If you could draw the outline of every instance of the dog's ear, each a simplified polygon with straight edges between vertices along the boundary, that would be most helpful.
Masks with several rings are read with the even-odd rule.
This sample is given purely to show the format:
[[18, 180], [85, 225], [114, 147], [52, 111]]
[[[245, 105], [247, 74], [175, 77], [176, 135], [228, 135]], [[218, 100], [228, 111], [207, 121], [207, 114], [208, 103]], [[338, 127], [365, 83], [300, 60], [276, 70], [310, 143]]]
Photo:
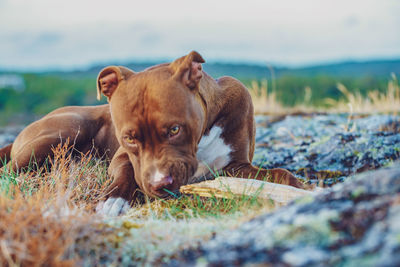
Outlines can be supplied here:
[[171, 63], [171, 67], [174, 71], [174, 78], [181, 80], [187, 87], [193, 90], [198, 88], [198, 85], [203, 75], [202, 66], [201, 64], [206, 62], [199, 53], [195, 51], [192, 51], [186, 56], [180, 58]]
[[109, 66], [101, 70], [97, 78], [97, 99], [100, 100], [101, 98], [101, 94], [105, 95], [109, 101], [113, 93], [117, 89], [121, 82], [125, 80], [129, 77], [135, 73], [131, 70], [121, 66]]

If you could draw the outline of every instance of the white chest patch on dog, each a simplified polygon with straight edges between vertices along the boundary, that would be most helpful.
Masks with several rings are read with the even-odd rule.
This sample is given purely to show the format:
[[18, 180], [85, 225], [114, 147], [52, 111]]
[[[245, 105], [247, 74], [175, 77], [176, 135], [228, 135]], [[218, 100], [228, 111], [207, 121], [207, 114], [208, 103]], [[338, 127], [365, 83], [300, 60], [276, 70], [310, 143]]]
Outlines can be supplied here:
[[230, 157], [231, 147], [225, 143], [221, 136], [222, 132], [222, 127], [215, 126], [210, 129], [209, 135], [202, 137], [198, 146], [197, 157], [198, 163], [198, 167], [196, 173], [194, 174], [194, 178], [205, 177], [209, 175], [213, 171], [219, 170], [228, 165], [231, 159]]

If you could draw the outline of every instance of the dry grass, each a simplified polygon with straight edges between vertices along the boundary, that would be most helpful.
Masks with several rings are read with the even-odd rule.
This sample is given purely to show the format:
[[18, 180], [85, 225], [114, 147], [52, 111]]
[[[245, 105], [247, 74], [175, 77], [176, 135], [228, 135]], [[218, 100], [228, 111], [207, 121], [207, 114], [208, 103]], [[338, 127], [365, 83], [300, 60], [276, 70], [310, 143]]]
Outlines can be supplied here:
[[357, 90], [355, 93], [351, 93], [343, 84], [339, 83], [337, 87], [340, 92], [345, 96], [345, 100], [340, 100], [326, 99], [326, 103], [332, 108], [330, 108], [333, 112], [368, 113], [366, 114], [379, 112], [380, 113], [394, 113], [396, 114], [400, 112], [400, 87], [396, 76], [392, 73], [392, 79], [388, 83], [386, 92], [380, 92], [377, 90], [373, 90], [369, 91], [366, 97], [362, 96]]
[[236, 197], [232, 199], [205, 198], [184, 195], [166, 200], [147, 201], [141, 205], [137, 204], [127, 215], [119, 218], [102, 218], [94, 213], [94, 207], [103, 196], [104, 189], [111, 182], [106, 173], [106, 163], [92, 158], [89, 154], [73, 160], [67, 143], [54, 149], [54, 156], [45, 167], [19, 174], [6, 171], [0, 172], [0, 266], [53, 266], [98, 265], [118, 264], [122, 261], [127, 262], [146, 263], [160, 257], [167, 258], [180, 248], [193, 245], [193, 240], [203, 240], [209, 238], [216, 232], [232, 227], [265, 211], [266, 205], [258, 201], [256, 197]]
[[268, 86], [267, 80], [262, 80], [261, 83], [256, 81], [252, 81], [250, 89], [248, 87], [252, 99], [256, 114], [277, 113], [282, 113], [288, 110], [277, 100], [276, 96], [276, 92], [270, 92]]
[[367, 96], [363, 96], [359, 91], [351, 92], [342, 84], [338, 83], [337, 88], [343, 95], [345, 99], [337, 100], [330, 98], [325, 99], [323, 103], [321, 103], [321, 107], [311, 105], [310, 101], [312, 97], [312, 91], [310, 87], [305, 87], [305, 96], [301, 104], [294, 107], [286, 107], [277, 99], [275, 90], [269, 91], [268, 84], [265, 80], [260, 83], [253, 81], [249, 89], [253, 102], [256, 114], [280, 115], [284, 114], [307, 113], [321, 112], [336, 113], [340, 113], [344, 112], [349, 113], [367, 114], [376, 113], [389, 113], [400, 114], [400, 87], [396, 76], [392, 73], [392, 78], [388, 83], [387, 89], [384, 93], [377, 90], [370, 90]]
[[[90, 156], [85, 157], [79, 162], [74, 162], [68, 152], [67, 145], [60, 146], [55, 149], [55, 157], [50, 163], [51, 169], [48, 173], [45, 168], [23, 174], [18, 174], [6, 171], [0, 175], [0, 266], [73, 266], [82, 259], [77, 254], [71, 253], [75, 242], [82, 236], [94, 236], [90, 234], [97, 228], [92, 225], [98, 224], [98, 217], [90, 215], [92, 209], [108, 182], [104, 176], [102, 163], [91, 160]], [[97, 178], [103, 176], [103, 181]]]
[[88, 236], [94, 231], [87, 226], [94, 222], [84, 214], [73, 209], [66, 214], [65, 206], [60, 207], [56, 204], [51, 203], [46, 196], [39, 194], [27, 199], [22, 193], [16, 193], [12, 199], [0, 196], [0, 266], [74, 266], [79, 259], [76, 255], [68, 255], [69, 250], [73, 247], [74, 242], [81, 236]]
[[303, 104], [292, 107], [286, 107], [277, 99], [276, 90], [269, 90], [268, 86], [268, 82], [265, 80], [260, 81], [262, 82], [253, 81], [250, 88], [248, 88], [250, 94], [253, 102], [255, 114], [276, 115], [283, 115], [299, 113], [307, 113], [320, 112], [320, 109], [311, 106], [310, 101], [312, 96], [312, 92], [310, 87], [305, 87], [305, 95], [304, 99]]

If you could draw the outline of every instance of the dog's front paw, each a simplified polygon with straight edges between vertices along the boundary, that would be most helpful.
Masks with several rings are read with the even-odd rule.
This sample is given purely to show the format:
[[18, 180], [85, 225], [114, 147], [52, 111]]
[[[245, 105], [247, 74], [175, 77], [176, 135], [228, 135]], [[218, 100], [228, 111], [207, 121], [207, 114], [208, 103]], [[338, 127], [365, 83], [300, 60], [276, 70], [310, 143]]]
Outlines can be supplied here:
[[124, 199], [119, 197], [115, 198], [111, 197], [104, 202], [101, 202], [97, 205], [96, 210], [97, 213], [106, 216], [116, 216], [124, 214], [129, 210], [130, 206], [129, 202]]

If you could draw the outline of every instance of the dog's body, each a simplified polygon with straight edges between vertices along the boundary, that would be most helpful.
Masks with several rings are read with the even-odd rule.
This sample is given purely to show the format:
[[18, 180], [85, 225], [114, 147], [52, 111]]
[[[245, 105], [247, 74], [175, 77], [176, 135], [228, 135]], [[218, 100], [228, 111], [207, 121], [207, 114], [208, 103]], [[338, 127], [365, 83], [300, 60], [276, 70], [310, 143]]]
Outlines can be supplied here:
[[60, 108], [48, 114], [41, 119], [29, 125], [18, 135], [13, 144], [6, 147], [0, 150], [0, 155], [2, 159], [13, 159], [8, 164], [8, 168], [14, 171], [23, 169], [33, 163], [42, 165], [47, 157], [52, 155], [52, 148], [57, 146], [58, 144], [67, 142], [72, 146], [76, 152], [86, 153], [92, 149], [101, 156], [105, 156], [111, 159], [120, 145], [116, 139], [114, 127], [111, 120], [110, 110], [108, 105], [100, 105], [102, 106], [83, 107], [73, 106]]
[[[304, 187], [290, 172], [282, 169], [264, 170], [251, 165], [255, 143], [255, 128], [252, 101], [244, 85], [232, 77], [225, 77], [215, 80], [202, 71], [201, 65], [204, 61], [197, 52], [191, 53], [169, 64], [162, 64], [137, 73], [123, 67], [110, 66], [102, 70], [98, 77], [98, 97], [104, 94], [110, 102], [110, 108], [105, 105], [98, 107], [66, 108], [57, 110], [29, 126], [17, 138], [12, 147], [11, 156], [19, 168], [26, 164], [25, 157], [35, 151], [36, 160], [39, 158], [36, 151], [40, 151], [40, 159], [50, 153], [50, 147], [60, 142], [60, 132], [65, 133], [62, 138], [76, 139], [75, 147], [84, 152], [94, 144], [95, 148], [103, 152], [108, 151], [113, 158], [109, 167], [109, 174], [115, 179], [107, 191], [108, 199], [98, 207], [100, 212], [115, 215], [125, 211], [134, 197], [134, 193], [138, 188], [150, 197], [166, 197], [166, 190], [176, 191], [180, 186], [211, 175], [216, 171], [221, 171], [228, 175], [249, 178], [263, 179], [299, 187]], [[34, 136], [40, 136], [40, 143]], [[21, 152], [24, 156], [24, 160], [20, 159]]]
[[[302, 188], [302, 184], [288, 171], [281, 169], [268, 170], [257, 168], [251, 165], [255, 144], [255, 127], [252, 100], [245, 86], [233, 77], [223, 77], [215, 80], [202, 71], [203, 58], [196, 52], [191, 53], [168, 64], [159, 65], [138, 73], [122, 67], [110, 66], [101, 71], [98, 78], [98, 95], [104, 94], [109, 100], [117, 138], [121, 145], [113, 159], [109, 171], [115, 172], [114, 181], [109, 189], [110, 197], [101, 208], [106, 213], [116, 214], [121, 210], [125, 210], [132, 199], [132, 193], [138, 188], [150, 197], [164, 197], [168, 194], [165, 189], [172, 191], [178, 190], [181, 185], [189, 183], [198, 178], [209, 176], [218, 170], [228, 175], [248, 178], [265, 179]], [[119, 166], [116, 170], [113, 165]]]

